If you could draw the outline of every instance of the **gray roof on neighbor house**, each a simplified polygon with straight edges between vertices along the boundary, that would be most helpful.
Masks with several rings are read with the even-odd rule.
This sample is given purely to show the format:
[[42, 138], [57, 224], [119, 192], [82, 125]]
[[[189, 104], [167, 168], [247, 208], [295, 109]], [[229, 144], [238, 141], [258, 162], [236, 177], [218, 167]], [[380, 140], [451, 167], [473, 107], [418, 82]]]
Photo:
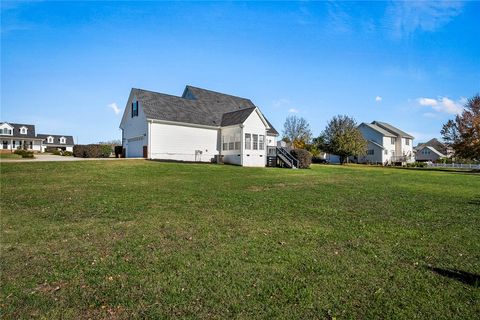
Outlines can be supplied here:
[[366, 126], [380, 133], [384, 136], [391, 137], [396, 137], [396, 135], [372, 123], [367, 123], [363, 122], [365, 123], [360, 124]]
[[414, 137], [407, 133], [387, 123], [378, 121], [373, 121], [372, 124], [374, 124], [385, 129], [386, 130], [398, 136], [405, 137], [405, 138], [414, 139]]
[[443, 153], [447, 153], [447, 146], [443, 143], [438, 140], [439, 139], [434, 138], [424, 143], [420, 143], [413, 149], [418, 150], [419, 150], [426, 146], [430, 146]]
[[[74, 145], [74, 141], [73, 136], [62, 135], [42, 134], [38, 134], [37, 137], [43, 139], [43, 144], [47, 145], [59, 145], [63, 146], [70, 145]], [[61, 144], [60, 142], [60, 138], [63, 137], [66, 139], [66, 143], [65, 144]], [[48, 143], [48, 139], [46, 138], [50, 137], [50, 136], [54, 138], [53, 143]]]
[[418, 149], [418, 153], [419, 152], [424, 149], [426, 148], [430, 150], [435, 153], [441, 157], [445, 157], [445, 155], [433, 147], [431, 146], [426, 145]]
[[[12, 134], [13, 135], [7, 135], [1, 134], [0, 137], [21, 138], [27, 138], [34, 139], [36, 138], [35, 131], [35, 126], [30, 124], [25, 124], [6, 122], [0, 122], [0, 124], [2, 124], [6, 123], [13, 127], [14, 127]], [[27, 134], [21, 134], [20, 132], [20, 128], [22, 127], [26, 127], [27, 129]]]
[[[194, 124], [212, 126], [221, 126], [225, 114], [237, 111], [242, 111], [237, 114], [227, 116], [226, 123], [244, 116], [246, 112], [241, 110], [256, 108], [256, 106], [248, 99], [225, 94], [191, 86], [186, 86], [182, 97], [175, 96], [151, 91], [141, 89], [133, 88], [132, 92], [141, 103], [143, 109], [148, 119], [153, 119]], [[276, 133], [275, 129], [271, 127], [274, 130], [268, 130]]]

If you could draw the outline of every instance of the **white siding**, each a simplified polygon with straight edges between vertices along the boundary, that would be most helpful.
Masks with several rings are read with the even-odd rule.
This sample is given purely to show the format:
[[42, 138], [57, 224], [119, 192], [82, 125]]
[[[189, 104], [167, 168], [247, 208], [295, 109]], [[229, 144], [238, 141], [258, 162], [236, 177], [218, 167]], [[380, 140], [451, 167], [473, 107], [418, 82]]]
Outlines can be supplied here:
[[[122, 142], [123, 148], [126, 148], [126, 156], [129, 157], [134, 154], [136, 155], [135, 157], [143, 155], [143, 147], [142, 152], [138, 155], [138, 141], [142, 138], [141, 140], [143, 144], [142, 146], [148, 144], [147, 133], [147, 122], [145, 114], [142, 107], [141, 103], [139, 103], [139, 107], [138, 116], [131, 118], [131, 103], [135, 97], [131, 97], [133, 98], [128, 101], [126, 108], [123, 118], [121, 126], [122, 130]], [[136, 150], [132, 150], [128, 151], [129, 147]]]
[[[242, 165], [242, 159], [241, 155], [242, 151], [242, 145], [243, 141], [242, 136], [242, 130], [239, 125], [234, 127], [226, 127], [221, 129], [221, 142], [220, 140], [221, 155], [223, 155], [223, 159], [224, 163], [226, 163], [238, 165]], [[230, 141], [234, 141], [234, 146], [233, 150], [230, 150]], [[236, 140], [240, 142], [239, 148], [235, 148], [235, 142]], [[223, 149], [223, 143], [228, 143], [227, 151]]]
[[244, 121], [243, 126], [242, 142], [243, 158], [243, 166], [258, 167], [264, 167], [266, 164], [266, 142], [263, 149], [253, 150], [253, 137], [252, 140], [252, 146], [250, 150], [245, 150], [245, 134], [247, 133], [259, 135], [263, 135], [266, 140], [266, 127], [257, 112], [252, 112], [248, 118]]
[[157, 159], [181, 161], [186, 161], [209, 162], [218, 154], [218, 130], [214, 129], [179, 125], [158, 123], [151, 123], [149, 135], [150, 143], [150, 158]]
[[383, 163], [385, 155], [384, 154], [384, 150], [380, 147], [372, 142], [368, 141], [367, 146], [367, 150], [373, 150], [373, 154], [367, 154], [363, 156], [360, 156], [358, 160], [359, 163]]

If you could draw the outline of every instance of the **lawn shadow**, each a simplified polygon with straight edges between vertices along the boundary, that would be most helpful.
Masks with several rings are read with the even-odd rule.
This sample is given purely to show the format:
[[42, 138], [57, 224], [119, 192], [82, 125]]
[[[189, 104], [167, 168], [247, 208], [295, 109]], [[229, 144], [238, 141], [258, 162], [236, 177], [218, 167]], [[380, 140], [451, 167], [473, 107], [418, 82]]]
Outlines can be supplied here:
[[480, 170], [478, 169], [470, 169], [464, 168], [466, 169], [457, 168], [459, 169], [447, 168], [429, 168], [413, 167], [396, 166], [392, 167], [388, 167], [388, 168], [404, 170], [424, 171], [425, 172], [443, 172], [457, 174], [479, 175], [480, 174]]
[[480, 205], [480, 196], [479, 198], [473, 199], [467, 202], [470, 204], [479, 205]]
[[454, 269], [444, 269], [435, 267], [427, 266], [428, 269], [442, 276], [457, 280], [463, 283], [477, 288], [480, 287], [480, 275]]

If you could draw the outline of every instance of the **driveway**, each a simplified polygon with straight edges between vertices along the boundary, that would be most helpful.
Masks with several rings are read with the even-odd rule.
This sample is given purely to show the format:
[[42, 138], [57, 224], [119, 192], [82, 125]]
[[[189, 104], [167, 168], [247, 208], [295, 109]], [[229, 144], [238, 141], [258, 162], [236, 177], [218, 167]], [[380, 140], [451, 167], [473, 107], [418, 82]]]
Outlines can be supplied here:
[[97, 160], [114, 161], [134, 159], [144, 159], [142, 158], [87, 158], [79, 158], [71, 156], [61, 156], [49, 154], [35, 154], [35, 159], [1, 159], [0, 161], [1, 163], [14, 162], [16, 163], [21, 162], [33, 162], [56, 161], [88, 161]]

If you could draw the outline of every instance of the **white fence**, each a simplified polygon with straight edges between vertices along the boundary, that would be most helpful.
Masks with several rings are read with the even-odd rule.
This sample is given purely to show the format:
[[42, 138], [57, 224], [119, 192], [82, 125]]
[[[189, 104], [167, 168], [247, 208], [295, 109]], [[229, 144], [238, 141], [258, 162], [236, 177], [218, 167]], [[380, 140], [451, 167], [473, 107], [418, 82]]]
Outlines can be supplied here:
[[475, 169], [480, 169], [480, 164], [461, 164], [455, 163], [449, 164], [445, 164], [437, 163], [439, 164], [430, 163], [426, 166], [430, 167], [449, 168], [456, 168]]

